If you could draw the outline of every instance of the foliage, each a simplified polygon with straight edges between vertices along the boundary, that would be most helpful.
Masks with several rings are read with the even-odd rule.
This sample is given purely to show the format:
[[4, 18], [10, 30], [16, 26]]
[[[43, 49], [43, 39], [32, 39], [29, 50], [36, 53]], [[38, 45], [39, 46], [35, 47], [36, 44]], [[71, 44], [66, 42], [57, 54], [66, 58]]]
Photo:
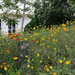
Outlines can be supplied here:
[[57, 25], [64, 23], [66, 23], [66, 21], [72, 21], [74, 18], [73, 13], [74, 15], [74, 5], [70, 4], [67, 4], [66, 1], [68, 0], [52, 0], [54, 1], [50, 0], [43, 0], [39, 3], [39, 7], [36, 7], [37, 3], [36, 5], [36, 1], [33, 5], [35, 8], [34, 15], [30, 23], [27, 24], [32, 26], [31, 27], [35, 26], [35, 27], [39, 25], [45, 26], [46, 25], [48, 27], [50, 27], [50, 25], [55, 25], [59, 24]]
[[[22, 14], [21, 13], [24, 10], [20, 8], [19, 7], [17, 4], [20, 2], [20, 3], [23, 3], [23, 0], [20, 0], [20, 1], [18, 0], [11, 1], [11, 0], [3, 0], [3, 2], [1, 2], [0, 7], [3, 12], [3, 16], [1, 17], [3, 21], [5, 21], [7, 25], [10, 26], [10, 23], [9, 20], [11, 20], [12, 23], [18, 24], [17, 18], [21, 18], [22, 17]], [[29, 11], [30, 9], [29, 7], [26, 8], [25, 11]], [[12, 11], [16, 11], [14, 13]], [[29, 2], [26, 2], [28, 4]], [[13, 26], [13, 24], [11, 24]], [[6, 10], [5, 10], [6, 9]], [[11, 11], [10, 10], [11, 10]], [[10, 16], [9, 16], [10, 15]]]
[[[18, 73], [18, 75], [22, 74], [20, 75], [27, 75], [25, 74], [32, 75], [36, 75], [34, 74], [41, 75], [56, 75], [54, 74], [59, 75], [70, 75], [68, 74], [74, 75], [75, 73], [75, 66], [74, 68], [75, 64], [74, 65], [75, 61], [74, 62], [75, 55], [75, 33], [74, 35], [75, 31], [75, 21], [72, 23], [67, 21], [66, 24], [63, 24], [58, 27], [56, 27], [52, 25], [50, 29], [48, 28], [40, 28], [40, 26], [36, 29], [32, 29], [34, 30], [30, 33], [26, 32], [22, 33], [16, 33], [18, 34], [13, 33], [12, 35], [12, 32], [9, 36], [5, 35], [5, 37], [1, 36], [0, 37], [0, 56], [1, 54], [0, 59], [1, 59], [0, 62], [0, 73], [4, 75], [14, 75], [12, 74], [17, 75]], [[24, 58], [28, 58], [24, 61], [21, 61], [21, 67], [20, 65], [18, 69], [18, 60], [19, 58], [18, 53], [18, 49], [20, 49], [18, 45], [18, 42], [22, 42], [21, 43], [25, 42], [29, 42], [29, 45], [31, 45], [27, 48], [29, 49], [22, 49], [21, 57], [24, 56], [26, 57]], [[31, 51], [30, 52], [29, 56], [27, 55], [28, 53], [25, 55], [23, 54], [28, 51], [27, 50]], [[20, 46], [20, 43], [19, 44]]]

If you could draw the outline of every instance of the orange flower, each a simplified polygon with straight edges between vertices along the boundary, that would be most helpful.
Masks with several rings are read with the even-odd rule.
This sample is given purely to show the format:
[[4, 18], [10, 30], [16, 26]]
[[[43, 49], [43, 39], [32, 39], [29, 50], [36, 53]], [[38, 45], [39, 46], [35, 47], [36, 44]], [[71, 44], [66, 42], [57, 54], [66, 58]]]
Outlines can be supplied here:
[[8, 53], [11, 53], [9, 52], [11, 51], [7, 50]]
[[6, 65], [9, 67], [10, 67], [10, 65]]
[[33, 66], [30, 68], [33, 69]]
[[3, 65], [1, 65], [1, 68], [3, 68]]
[[7, 62], [3, 62], [3, 65], [7, 64], [5, 63]]
[[67, 45], [64, 46], [67, 47]]
[[69, 48], [66, 49], [69, 50]]
[[52, 40], [55, 41], [55, 39]]
[[57, 33], [57, 30], [56, 31]]
[[69, 31], [69, 28], [66, 30]]
[[63, 30], [66, 31], [66, 30], [67, 29]]
[[56, 41], [57, 41], [57, 40], [56, 39]]
[[52, 29], [49, 30], [52, 31]]
[[54, 71], [53, 75], [57, 75]]
[[46, 68], [47, 71], [50, 71], [48, 70], [50, 69]]
[[17, 74], [20, 75], [20, 73]]
[[65, 27], [62, 28], [65, 29]]
[[53, 42], [52, 41], [52, 43], [53, 43]]
[[72, 26], [71, 29], [73, 30]]
[[13, 65], [13, 63], [10, 64]]

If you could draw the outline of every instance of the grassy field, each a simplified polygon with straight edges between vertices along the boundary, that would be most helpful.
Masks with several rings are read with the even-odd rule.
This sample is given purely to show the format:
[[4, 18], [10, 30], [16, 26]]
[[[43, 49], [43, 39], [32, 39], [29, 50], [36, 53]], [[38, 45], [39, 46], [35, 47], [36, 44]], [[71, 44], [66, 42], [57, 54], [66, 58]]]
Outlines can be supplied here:
[[[51, 29], [45, 27], [41, 28], [38, 28], [41, 27], [41, 25], [39, 25], [39, 27], [36, 28], [38, 29], [33, 28], [33, 31], [29, 33], [27, 30], [27, 32], [14, 34], [11, 33], [9, 36], [5, 35], [5, 38], [1, 36], [0, 39], [0, 75], [75, 75], [75, 22], [71, 23], [68, 23], [68, 20], [66, 24], [62, 24], [61, 26], [57, 27], [55, 27], [52, 25]], [[28, 43], [28, 47], [27, 44], [22, 48], [21, 47], [23, 43], [24, 45], [24, 43]]]

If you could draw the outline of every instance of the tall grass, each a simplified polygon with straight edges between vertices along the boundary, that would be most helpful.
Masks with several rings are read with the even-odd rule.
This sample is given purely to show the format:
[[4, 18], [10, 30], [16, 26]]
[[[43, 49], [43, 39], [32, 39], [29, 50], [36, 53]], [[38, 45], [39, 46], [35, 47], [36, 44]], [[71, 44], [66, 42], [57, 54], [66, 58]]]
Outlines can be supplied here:
[[[69, 23], [67, 20], [67, 24], [62, 24], [61, 26], [57, 27], [52, 26], [51, 29], [47, 28], [43, 27], [45, 28], [39, 28], [35, 29], [35, 27], [31, 33], [29, 33], [27, 32], [15, 34], [15, 33], [5, 37], [5, 38], [1, 36], [0, 39], [0, 73], [3, 75], [74, 75], [75, 73], [75, 53], [74, 55], [75, 51], [75, 23]], [[25, 45], [24, 49], [21, 49], [19, 46], [20, 46], [24, 43], [27, 43], [25, 42], [29, 42], [29, 47], [26, 47]], [[18, 43], [20, 42], [21, 45], [18, 46]], [[19, 66], [18, 63], [19, 65], [18, 61], [20, 61], [20, 64]], [[19, 47], [20, 48], [20, 52], [17, 51], [19, 51]], [[29, 53], [25, 53], [28, 51], [29, 51]], [[20, 60], [19, 59], [20, 57]]]

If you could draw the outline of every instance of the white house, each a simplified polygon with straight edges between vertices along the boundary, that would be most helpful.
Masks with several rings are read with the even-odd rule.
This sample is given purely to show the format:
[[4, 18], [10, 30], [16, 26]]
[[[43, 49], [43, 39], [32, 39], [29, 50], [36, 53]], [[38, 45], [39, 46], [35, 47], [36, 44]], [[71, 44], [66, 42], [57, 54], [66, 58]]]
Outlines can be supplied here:
[[[14, 26], [8, 27], [9, 26], [5, 24], [7, 23], [5, 22], [0, 18], [0, 24], [0, 28], [1, 34], [7, 34], [11, 32], [12, 34], [15, 30], [16, 33], [16, 31], [21, 32], [22, 18], [18, 18], [17, 21], [19, 21], [17, 26], [16, 23]], [[29, 14], [33, 15], [34, 14], [33, 10], [34, 11], [34, 8], [30, 7], [31, 10], [32, 8], [32, 11], [25, 12], [24, 19], [23, 32], [24, 30], [24, 28], [27, 24], [28, 23], [32, 20], [28, 17], [27, 18], [27, 14]], [[10, 13], [14, 13], [13, 14], [17, 11], [15, 10], [10, 10], [9, 14], [8, 12], [9, 15], [8, 16], [9, 18], [13, 18], [12, 14]], [[23, 9], [24, 6], [25, 5], [19, 2], [16, 4], [20, 7], [19, 8]], [[3, 11], [0, 9], [0, 17], [1, 17], [3, 14], [3, 12], [7, 10], [7, 8], [4, 8]], [[26, 0], [32, 2], [37, 1], [35, 0]], [[0, 0], [0, 4], [2, 4], [2, 0]], [[23, 14], [23, 11], [21, 11], [21, 14]], [[28, 5], [25, 6], [28, 7]], [[11, 1], [13, 2], [14, 0]]]

